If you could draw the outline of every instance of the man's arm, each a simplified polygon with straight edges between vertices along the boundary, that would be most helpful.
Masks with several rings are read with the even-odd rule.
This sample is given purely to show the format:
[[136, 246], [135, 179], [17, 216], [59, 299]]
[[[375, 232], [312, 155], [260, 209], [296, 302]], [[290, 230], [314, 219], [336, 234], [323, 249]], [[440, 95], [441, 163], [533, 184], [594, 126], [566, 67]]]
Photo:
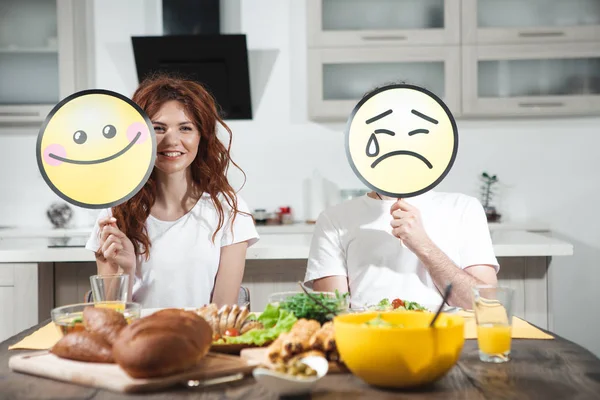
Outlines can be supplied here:
[[349, 291], [348, 285], [348, 281], [346, 276], [329, 276], [323, 278], [317, 279], [313, 281], [313, 289], [318, 292], [335, 292], [336, 289], [341, 293], [345, 293]]
[[445, 287], [448, 283], [452, 283], [453, 287], [448, 302], [451, 305], [468, 309], [472, 309], [472, 288], [477, 285], [486, 284], [495, 285], [497, 282], [496, 272], [494, 267], [489, 265], [476, 265], [468, 267], [464, 270], [457, 265], [442, 251], [433, 243], [433, 242], [429, 241], [426, 245], [419, 248], [417, 256], [426, 267], [437, 288], [443, 293]]
[[472, 308], [472, 287], [482, 284], [495, 284], [497, 281], [495, 267], [486, 265], [471, 265], [464, 270], [457, 265], [440, 249], [434, 244], [426, 233], [423, 227], [419, 210], [402, 199], [392, 206], [391, 212], [394, 219], [391, 223], [393, 235], [399, 238], [421, 261], [427, 269], [437, 288], [443, 292], [447, 284], [452, 283], [453, 289], [448, 304], [465, 308]]

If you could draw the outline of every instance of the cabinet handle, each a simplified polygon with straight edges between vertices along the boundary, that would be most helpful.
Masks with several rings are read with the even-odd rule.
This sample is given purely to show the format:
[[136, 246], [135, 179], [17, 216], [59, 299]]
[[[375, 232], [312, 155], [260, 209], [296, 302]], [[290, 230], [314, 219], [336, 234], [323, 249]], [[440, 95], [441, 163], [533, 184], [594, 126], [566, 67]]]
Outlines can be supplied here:
[[406, 36], [398, 35], [382, 35], [378, 36], [362, 36], [362, 39], [365, 40], [406, 40], [407, 38]]
[[39, 116], [39, 112], [7, 112], [9, 111], [5, 112], [0, 111], [0, 117], [37, 117]]
[[549, 31], [545, 32], [519, 32], [519, 36], [522, 37], [552, 37], [565, 36], [565, 32], [563, 31]]
[[565, 103], [559, 102], [522, 102], [518, 104], [519, 106], [524, 108], [527, 107], [563, 107]]

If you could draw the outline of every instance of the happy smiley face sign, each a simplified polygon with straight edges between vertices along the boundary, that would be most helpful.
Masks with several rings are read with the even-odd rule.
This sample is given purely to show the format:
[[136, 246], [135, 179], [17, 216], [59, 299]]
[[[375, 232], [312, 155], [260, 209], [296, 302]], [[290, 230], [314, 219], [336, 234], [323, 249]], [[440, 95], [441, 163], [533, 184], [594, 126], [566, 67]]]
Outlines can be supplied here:
[[141, 189], [151, 174], [156, 156], [156, 139], [152, 123], [140, 107], [126, 97], [114, 92], [103, 90], [88, 90], [73, 94], [56, 105], [47, 117], [40, 130], [37, 141], [36, 154], [39, 169], [46, 182], [55, 193], [68, 202], [81, 207], [94, 209], [116, 206], [130, 199]]
[[347, 157], [354, 172], [367, 186], [378, 193], [397, 198], [413, 197], [426, 192], [440, 183], [450, 170], [456, 157], [458, 145], [458, 135], [455, 121], [447, 106], [434, 94], [418, 86], [399, 84], [380, 88], [362, 99], [355, 107], [347, 123], [345, 135]]

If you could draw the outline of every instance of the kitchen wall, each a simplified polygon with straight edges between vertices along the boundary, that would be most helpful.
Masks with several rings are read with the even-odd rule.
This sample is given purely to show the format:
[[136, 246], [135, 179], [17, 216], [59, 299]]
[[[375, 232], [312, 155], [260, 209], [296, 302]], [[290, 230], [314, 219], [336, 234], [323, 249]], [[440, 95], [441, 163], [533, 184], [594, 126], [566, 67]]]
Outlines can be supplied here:
[[[591, 307], [592, 295], [600, 285], [600, 215], [594, 206], [600, 195], [597, 149], [600, 145], [600, 118], [583, 118], [458, 121], [460, 142], [456, 164], [439, 189], [478, 195], [478, 175], [484, 170], [497, 174], [502, 182], [497, 205], [507, 221], [535, 220], [547, 223], [555, 235], [574, 244], [575, 256], [553, 258], [551, 289], [554, 301], [555, 331], [600, 355], [600, 317]], [[306, 54], [304, 2], [297, 0], [229, 0], [224, 3], [225, 15], [221, 24], [225, 32], [247, 33], [254, 112], [253, 121], [232, 121], [228, 124], [234, 132], [233, 157], [249, 177], [241, 194], [251, 207], [273, 209], [281, 205], [290, 205], [299, 219], [305, 219], [304, 183], [316, 171], [340, 188], [363, 188], [349, 167], [343, 149], [342, 124], [316, 124], [306, 119]], [[158, 33], [156, 1], [129, 0], [94, 1], [95, 58], [96, 86], [131, 95], [137, 83], [129, 36]], [[56, 197], [45, 185], [37, 170], [34, 151], [37, 131], [33, 129], [1, 129], [0, 134], [0, 225], [49, 226], [43, 211]], [[89, 224], [96, 212], [78, 210], [76, 224]], [[239, 185], [242, 175], [233, 172], [231, 178]]]

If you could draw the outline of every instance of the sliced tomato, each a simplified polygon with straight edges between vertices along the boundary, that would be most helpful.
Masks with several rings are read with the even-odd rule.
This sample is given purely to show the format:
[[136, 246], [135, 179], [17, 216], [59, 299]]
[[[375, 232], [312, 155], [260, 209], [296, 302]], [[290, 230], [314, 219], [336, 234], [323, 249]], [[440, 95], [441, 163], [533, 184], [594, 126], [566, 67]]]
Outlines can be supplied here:
[[231, 329], [227, 329], [224, 333], [225, 336], [239, 336], [239, 334], [238, 330], [234, 328], [229, 328]]
[[404, 301], [403, 301], [400, 299], [394, 299], [392, 302], [392, 306], [395, 310], [396, 309], [400, 307], [404, 307], [405, 305]]

